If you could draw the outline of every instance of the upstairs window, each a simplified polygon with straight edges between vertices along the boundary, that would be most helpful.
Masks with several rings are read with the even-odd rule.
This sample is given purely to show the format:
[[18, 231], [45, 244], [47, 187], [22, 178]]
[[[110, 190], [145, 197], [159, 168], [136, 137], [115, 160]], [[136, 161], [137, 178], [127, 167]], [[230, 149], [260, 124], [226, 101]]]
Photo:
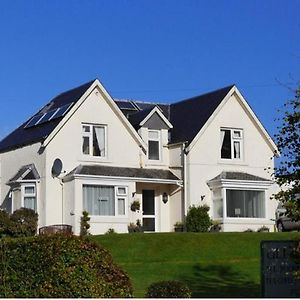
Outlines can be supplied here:
[[242, 140], [243, 142], [242, 130], [238, 129], [221, 129], [221, 158], [224, 159], [242, 159]]
[[160, 159], [160, 143], [161, 145], [160, 136], [160, 131], [156, 130], [149, 130], [148, 133], [148, 159], [150, 160], [154, 160], [159, 161]]
[[106, 126], [100, 125], [83, 124], [82, 127], [82, 153], [86, 155], [102, 157], [106, 157], [107, 153], [106, 154], [107, 150], [106, 144], [107, 146], [106, 138], [107, 140], [106, 133]]

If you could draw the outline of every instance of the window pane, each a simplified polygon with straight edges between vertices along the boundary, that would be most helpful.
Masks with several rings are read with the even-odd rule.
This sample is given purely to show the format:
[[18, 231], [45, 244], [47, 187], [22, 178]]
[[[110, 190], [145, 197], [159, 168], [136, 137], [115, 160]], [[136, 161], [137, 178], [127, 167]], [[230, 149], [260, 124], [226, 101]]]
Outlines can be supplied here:
[[118, 215], [125, 215], [125, 198], [118, 198]]
[[25, 186], [24, 193], [27, 194], [32, 194], [30, 195], [35, 194], [35, 187], [33, 186]]
[[143, 225], [144, 231], [155, 231], [155, 218], [143, 218]]
[[84, 125], [82, 127], [83, 132], [90, 132], [90, 126]]
[[213, 214], [214, 218], [219, 218], [223, 217], [223, 199], [221, 198], [217, 199], [214, 199], [213, 202]]
[[83, 137], [83, 143], [82, 150], [83, 154], [88, 154], [90, 153], [89, 144], [89, 137]]
[[227, 204], [227, 217], [234, 217], [257, 218], [265, 218], [265, 195], [263, 191], [248, 191], [230, 190], [226, 190]]
[[233, 137], [236, 138], [241, 138], [241, 132], [239, 131], [234, 131], [233, 133]]
[[221, 140], [222, 144], [221, 151], [221, 158], [226, 159], [231, 159], [231, 135], [230, 130], [221, 130]]
[[159, 160], [159, 142], [157, 141], [149, 141], [148, 144], [148, 149], [149, 153], [148, 156], [149, 160]]
[[157, 131], [149, 131], [148, 133], [148, 137], [149, 141], [151, 139], [157, 139], [155, 140], [159, 139], [159, 132]]
[[115, 205], [114, 186], [97, 186], [83, 185], [83, 209], [89, 212], [89, 214], [94, 215], [112, 216], [115, 215]]
[[34, 197], [24, 197], [24, 207], [27, 208], [31, 209], [36, 210], [36, 198]]
[[117, 193], [119, 194], [117, 195], [126, 195], [126, 187], [118, 187]]
[[238, 141], [234, 141], [234, 158], [238, 158], [237, 159], [241, 158], [240, 147], [240, 142]]
[[105, 155], [105, 128], [103, 127], [95, 127], [97, 126], [93, 127], [93, 155], [95, 156], [99, 156], [104, 157]]

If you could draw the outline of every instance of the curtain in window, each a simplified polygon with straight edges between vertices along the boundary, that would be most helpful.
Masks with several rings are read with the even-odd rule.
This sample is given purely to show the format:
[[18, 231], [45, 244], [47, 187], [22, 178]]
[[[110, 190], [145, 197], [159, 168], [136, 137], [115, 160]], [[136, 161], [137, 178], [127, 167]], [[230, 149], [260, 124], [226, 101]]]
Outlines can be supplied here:
[[235, 217], [258, 218], [265, 218], [265, 195], [263, 191], [238, 190], [226, 190], [227, 214], [228, 217]]
[[238, 158], [242, 157], [240, 155], [240, 142], [234, 141], [234, 158]]
[[36, 210], [36, 198], [34, 197], [24, 197], [24, 207], [29, 209]]
[[105, 156], [105, 128], [103, 127], [94, 127], [96, 137], [98, 145], [100, 152], [100, 156]]
[[111, 216], [115, 215], [115, 206], [114, 187], [110, 186], [95, 186], [83, 185], [83, 209], [89, 212], [90, 215]]
[[220, 151], [222, 148], [223, 144], [225, 135], [225, 131], [224, 130], [221, 130], [220, 134], [221, 132], [220, 139]]

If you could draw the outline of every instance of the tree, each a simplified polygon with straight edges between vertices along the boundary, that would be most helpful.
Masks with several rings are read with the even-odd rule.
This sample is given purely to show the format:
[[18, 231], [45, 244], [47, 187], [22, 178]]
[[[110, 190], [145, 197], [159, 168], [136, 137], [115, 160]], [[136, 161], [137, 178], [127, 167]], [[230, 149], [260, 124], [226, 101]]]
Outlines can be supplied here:
[[276, 181], [282, 189], [275, 195], [275, 199], [281, 201], [287, 210], [288, 216], [295, 220], [300, 220], [300, 87], [296, 90], [294, 99], [286, 102], [284, 115], [281, 119], [281, 125], [278, 132], [275, 136], [275, 140], [281, 157], [281, 161], [279, 165], [275, 170], [275, 175]]

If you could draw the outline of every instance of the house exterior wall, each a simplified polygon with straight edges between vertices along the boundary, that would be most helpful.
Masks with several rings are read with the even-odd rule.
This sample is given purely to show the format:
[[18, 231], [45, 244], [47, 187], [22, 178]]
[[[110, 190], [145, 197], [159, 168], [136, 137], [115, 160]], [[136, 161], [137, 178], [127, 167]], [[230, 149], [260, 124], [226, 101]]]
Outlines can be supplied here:
[[[37, 211], [39, 215], [39, 226], [45, 225], [45, 218], [46, 214], [45, 212], [46, 204], [45, 191], [46, 185], [45, 178], [46, 174], [45, 161], [45, 153], [39, 154], [40, 143], [36, 143], [31, 145], [11, 151], [7, 152], [1, 154], [1, 196], [0, 198], [4, 207], [6, 201], [10, 202], [12, 200], [8, 199], [10, 190], [10, 186], [7, 185], [7, 183], [18, 171], [22, 166], [29, 164], [34, 164], [40, 176], [40, 179], [37, 184], [37, 191], [39, 194], [39, 200], [37, 204]], [[15, 194], [17, 205], [21, 200], [21, 195]]]
[[[206, 183], [224, 171], [245, 172], [265, 178], [270, 179], [270, 174], [265, 169], [269, 167], [273, 168], [272, 151], [259, 131], [257, 127], [243, 108], [237, 96], [234, 93], [224, 105], [203, 133], [187, 156], [187, 205], [197, 205], [206, 203], [211, 207], [210, 212], [212, 217], [212, 192]], [[220, 130], [222, 127], [241, 129], [243, 130], [243, 159], [240, 161], [221, 159]], [[248, 220], [249, 224], [242, 224], [243, 220], [232, 220], [223, 226], [225, 231], [233, 231], [245, 229], [251, 223], [254, 227], [260, 227], [265, 224], [270, 225], [275, 223], [269, 220], [274, 218], [274, 214], [277, 203], [273, 200], [268, 200], [276, 188], [276, 186], [272, 186], [266, 193], [267, 209], [267, 214], [265, 219], [257, 221], [257, 225], [253, 224], [252, 220]], [[204, 197], [201, 201], [201, 196]]]
[[[62, 222], [62, 211], [63, 207], [62, 202], [62, 188], [60, 180], [51, 176], [51, 169], [54, 161], [57, 157], [63, 161], [63, 175], [67, 174], [80, 164], [98, 164], [110, 166], [129, 167], [140, 167], [140, 161], [145, 156], [134, 139], [108, 104], [95, 89], [83, 103], [79, 109], [74, 113], [48, 145], [46, 149], [46, 177], [47, 187], [46, 191], [47, 205], [47, 224], [54, 224]], [[105, 125], [107, 126], [107, 158], [95, 157], [82, 154], [82, 123]]]

